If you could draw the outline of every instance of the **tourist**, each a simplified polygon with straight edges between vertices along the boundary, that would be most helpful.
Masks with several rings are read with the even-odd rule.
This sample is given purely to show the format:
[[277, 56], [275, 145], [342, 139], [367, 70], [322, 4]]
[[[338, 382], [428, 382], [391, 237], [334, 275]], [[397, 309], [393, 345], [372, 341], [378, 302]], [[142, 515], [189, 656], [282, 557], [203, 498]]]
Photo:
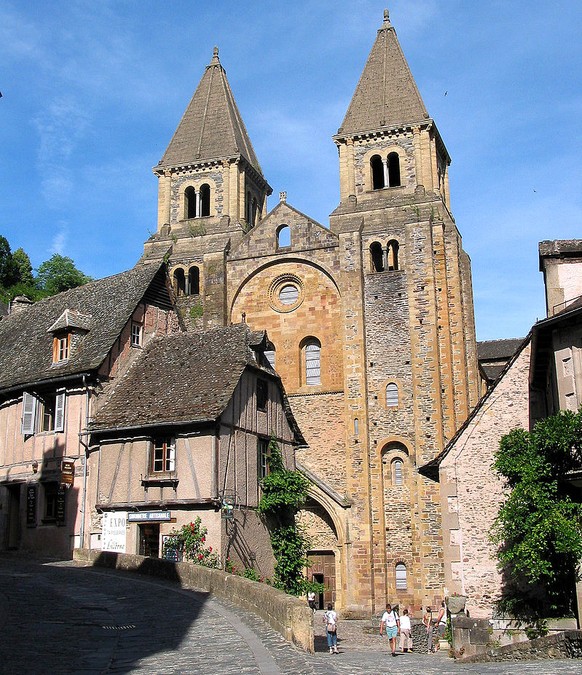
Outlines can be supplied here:
[[400, 622], [398, 614], [395, 609], [393, 611], [389, 602], [386, 606], [386, 610], [382, 616], [380, 626], [380, 635], [386, 634], [389, 640], [392, 656], [396, 657], [396, 642], [400, 627]]
[[400, 648], [403, 654], [412, 650], [412, 645], [411, 622], [408, 611], [408, 609], [404, 609], [401, 617], [400, 618]]
[[337, 627], [338, 619], [337, 614], [333, 609], [332, 603], [328, 603], [327, 608], [324, 614], [323, 618], [326, 628], [327, 643], [328, 645], [330, 654], [338, 654], [337, 643]]

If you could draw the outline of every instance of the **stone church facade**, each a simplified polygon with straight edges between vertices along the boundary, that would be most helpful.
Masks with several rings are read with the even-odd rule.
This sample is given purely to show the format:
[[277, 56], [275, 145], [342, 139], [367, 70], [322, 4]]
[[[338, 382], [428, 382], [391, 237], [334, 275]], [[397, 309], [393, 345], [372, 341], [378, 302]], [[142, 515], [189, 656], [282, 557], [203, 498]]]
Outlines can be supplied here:
[[167, 260], [181, 316], [192, 331], [245, 322], [254, 330], [266, 330], [274, 346], [269, 355], [282, 380], [308, 447], [297, 451], [297, 462], [311, 483], [309, 501], [300, 517], [312, 536], [312, 575], [326, 584], [325, 602], [333, 600], [345, 615], [367, 615], [382, 608], [387, 600], [413, 606], [441, 601], [444, 587], [443, 552], [438, 486], [416, 471], [439, 454], [477, 403], [479, 390], [470, 265], [450, 209], [448, 177], [449, 156], [434, 122], [428, 114], [386, 13], [342, 124], [333, 139], [339, 154], [340, 202], [325, 227], [289, 205], [283, 192], [275, 209], [267, 212], [267, 197], [273, 192], [262, 172], [216, 50], [155, 173], [159, 180], [158, 229], [145, 243], [143, 260]]

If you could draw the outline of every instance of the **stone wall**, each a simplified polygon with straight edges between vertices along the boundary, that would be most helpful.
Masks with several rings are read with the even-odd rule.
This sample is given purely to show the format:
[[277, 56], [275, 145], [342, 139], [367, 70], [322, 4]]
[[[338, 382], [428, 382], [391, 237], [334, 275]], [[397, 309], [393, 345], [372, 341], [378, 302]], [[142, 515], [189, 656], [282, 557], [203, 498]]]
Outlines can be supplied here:
[[181, 587], [205, 592], [219, 599], [225, 600], [247, 611], [251, 611], [259, 616], [270, 626], [287, 640], [308, 652], [313, 653], [314, 647], [312, 612], [302, 599], [290, 596], [269, 586], [218, 570], [207, 568], [190, 563], [175, 563], [165, 560], [126, 554], [120, 554], [82, 549], [74, 549], [74, 559], [95, 566], [134, 572], [168, 579], [179, 582]]

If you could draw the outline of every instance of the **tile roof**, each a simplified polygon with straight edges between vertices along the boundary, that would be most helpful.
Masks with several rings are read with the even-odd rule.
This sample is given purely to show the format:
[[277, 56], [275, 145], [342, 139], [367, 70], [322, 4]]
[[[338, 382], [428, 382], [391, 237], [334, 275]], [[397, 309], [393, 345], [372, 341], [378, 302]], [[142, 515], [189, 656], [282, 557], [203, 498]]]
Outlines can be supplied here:
[[215, 48], [213, 57], [202, 78], [163, 157], [156, 168], [186, 166], [210, 160], [238, 157], [242, 156], [262, 175], [261, 169], [223, 68], [218, 57], [218, 49]]
[[513, 356], [523, 342], [524, 338], [514, 338], [510, 339], [505, 339], [482, 341], [477, 343], [477, 349], [479, 361], [497, 360], [502, 359], [508, 360]]
[[[163, 265], [143, 264], [123, 273], [92, 282], [37, 302], [22, 310], [11, 314], [0, 321], [0, 391], [28, 385], [63, 376], [72, 375], [98, 369], [136, 307], [148, 290], [169, 306], [170, 299], [165, 286], [166, 273]], [[66, 310], [70, 310], [68, 317], [75, 317], [77, 323], [83, 323], [83, 329], [87, 331], [79, 340], [68, 360], [58, 364], [52, 364], [53, 335], [50, 330], [67, 318]]]
[[[165, 336], [152, 340], [140, 357], [121, 380], [95, 415], [90, 427], [93, 431], [119, 429], [132, 429], [155, 425], [212, 422], [216, 420], [225, 409], [229, 402], [244, 370], [248, 366], [259, 367], [252, 348], [267, 338], [265, 332], [252, 332], [245, 323], [198, 333], [184, 333]], [[276, 378], [270, 367], [264, 367], [265, 373]]]
[[349, 135], [425, 121], [430, 118], [400, 46], [394, 29], [390, 23], [386, 11], [383, 25], [378, 31], [376, 39], [341, 126], [338, 131], [338, 135]]

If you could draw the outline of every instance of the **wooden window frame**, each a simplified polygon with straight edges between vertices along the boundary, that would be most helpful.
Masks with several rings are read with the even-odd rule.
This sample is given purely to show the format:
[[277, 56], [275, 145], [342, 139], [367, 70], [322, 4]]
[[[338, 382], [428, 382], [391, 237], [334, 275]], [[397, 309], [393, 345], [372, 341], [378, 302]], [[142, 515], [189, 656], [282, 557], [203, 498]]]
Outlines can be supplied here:
[[176, 445], [175, 438], [167, 436], [152, 439], [151, 446], [150, 469], [150, 474], [155, 475], [166, 475], [175, 473], [176, 461]]
[[257, 437], [257, 453], [258, 475], [258, 479], [259, 481], [264, 478], [269, 474], [269, 465], [268, 461], [269, 455], [269, 439], [260, 437]]
[[53, 338], [53, 351], [52, 360], [53, 364], [68, 361], [70, 354], [71, 333], [69, 332], [64, 335], [58, 335]]
[[21, 427], [22, 434], [26, 436], [37, 433], [52, 433], [63, 432], [64, 428], [66, 405], [66, 392], [62, 391], [58, 392], [46, 394], [42, 396], [36, 396], [28, 392], [23, 392], [22, 414]]

